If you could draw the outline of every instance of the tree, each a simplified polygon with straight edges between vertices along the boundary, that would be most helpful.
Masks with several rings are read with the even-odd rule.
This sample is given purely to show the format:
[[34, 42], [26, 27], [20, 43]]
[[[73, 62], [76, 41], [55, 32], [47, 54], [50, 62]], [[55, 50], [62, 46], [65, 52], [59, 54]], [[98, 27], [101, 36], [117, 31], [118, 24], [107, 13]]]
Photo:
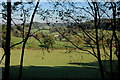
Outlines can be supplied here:
[[[10, 48], [11, 48], [22, 43], [23, 43], [22, 50], [21, 60], [20, 63], [21, 61], [20, 68], [20, 72], [19, 77], [18, 79], [20, 80], [22, 75], [22, 69], [23, 63], [24, 51], [26, 43], [29, 37], [31, 37], [30, 35], [30, 31], [32, 26], [33, 20], [38, 7], [39, 3], [40, 0], [38, 0], [37, 4], [36, 5], [33, 13], [32, 16], [29, 27], [28, 31], [27, 36], [24, 36], [24, 28], [26, 20], [26, 16], [29, 16], [28, 11], [29, 13], [29, 8], [26, 12], [26, 10], [24, 10], [24, 6], [23, 4], [25, 3], [19, 2], [14, 2], [13, 6], [12, 4], [11, 6], [11, 1], [8, 0], [7, 5], [7, 7], [6, 6], [4, 2], [3, 2], [2, 6], [4, 7], [3, 12], [6, 12], [1, 14], [3, 14], [3, 18], [6, 19], [7, 19], [7, 27], [5, 33], [6, 35], [3, 41], [6, 43], [4, 44], [3, 45], [3, 46], [5, 53], [2, 57], [1, 62], [3, 59], [5, 55], [5, 68], [3, 78], [5, 80], [9, 80], [9, 73], [10, 59]], [[11, 32], [11, 20], [15, 25], [16, 26], [17, 26], [17, 29], [22, 31], [23, 29], [23, 37], [22, 35], [23, 39], [21, 42], [19, 42], [14, 44], [10, 46], [10, 40], [11, 34], [10, 36]], [[13, 11], [17, 11], [22, 9], [23, 10], [24, 18], [23, 20], [22, 18], [23, 22], [23, 28], [20, 28], [20, 26], [18, 26], [11, 17], [11, 14], [14, 14]], [[18, 9], [17, 5], [18, 7], [18, 5], [22, 5], [22, 7]], [[28, 4], [30, 4], [33, 2], [28, 2]], [[5, 13], [7, 12], [7, 16]], [[12, 7], [12, 12], [11, 10]], [[7, 11], [6, 10], [7, 8]]]
[[[73, 45], [80, 50], [86, 51], [91, 54], [98, 59], [99, 67], [101, 74], [103, 80], [106, 76], [105, 75], [106, 73], [110, 80], [114, 79], [113, 66], [113, 53], [116, 52], [112, 49], [114, 48], [112, 44], [113, 42], [113, 37], [114, 37], [119, 47], [119, 40], [117, 36], [115, 30], [116, 32], [116, 11], [117, 7], [115, 7], [116, 3], [112, 3], [106, 2], [102, 3], [96, 2], [87, 2], [87, 7], [82, 7], [77, 5], [77, 3], [67, 1], [69, 2], [64, 2], [58, 3], [60, 2], [54, 2], [54, 10], [47, 10], [42, 12], [47, 12], [43, 14], [42, 15], [46, 20], [50, 26], [53, 26], [56, 30], [60, 34], [68, 41]], [[77, 45], [72, 41], [69, 39], [69, 33], [67, 33], [68, 35], [67, 37], [63, 32], [76, 32], [75, 34], [81, 38], [91, 47], [92, 51], [82, 48]], [[70, 25], [71, 26], [68, 26], [67, 30], [65, 29], [59, 29], [55, 27], [55, 24], [53, 24], [48, 20], [49, 18], [47, 14], [46, 13], [51, 13], [58, 16], [53, 16], [53, 20], [56, 20], [56, 23], [60, 21], [64, 23], [64, 24], [66, 23]], [[105, 22], [104, 17], [108, 20], [112, 20], [111, 19], [109, 12], [108, 14], [107, 11], [112, 11], [109, 8], [109, 7], [113, 10], [113, 17], [112, 21], [110, 21], [112, 28], [110, 28], [113, 32], [113, 34], [109, 33], [109, 30], [108, 32], [106, 27], [106, 29], [103, 27], [102, 26], [106, 25], [102, 23], [107, 22]], [[104, 52], [104, 55], [106, 55], [110, 61], [110, 72], [106, 70], [105, 66], [103, 64], [101, 56], [103, 55], [101, 51], [102, 48]], [[105, 44], [104, 41], [107, 40], [110, 39], [110, 49], [108, 49], [105, 46], [106, 42]], [[84, 22], [81, 21], [84, 20], [89, 21], [93, 24], [87, 25], [88, 24], [82, 25]], [[82, 33], [84, 36], [79, 35], [78, 33]], [[86, 38], [87, 38], [92, 42], [88, 42]], [[117, 46], [117, 50], [119, 54], [119, 50]], [[76, 28], [79, 30], [75, 31], [75, 29]], [[120, 62], [118, 57], [118, 63]], [[106, 51], [109, 50], [110, 52], [110, 53]], [[109, 6], [107, 6], [105, 5], [111, 5]], [[110, 6], [112, 6], [113, 5], [115, 6], [111, 7]], [[74, 24], [74, 26], [72, 25], [70, 24]], [[118, 70], [119, 72], [119, 68], [118, 66]], [[90, 19], [92, 18], [93, 20]], [[72, 29], [69, 28], [71, 27]], [[69, 9], [68, 7], [69, 5]], [[113, 24], [115, 25], [112, 25]]]
[[30, 24], [27, 35], [25, 38], [25, 41], [23, 42], [22, 51], [20, 64], [20, 70], [18, 80], [21, 80], [22, 76], [22, 70], [23, 64], [24, 52], [25, 46], [28, 39], [29, 38], [32, 25], [35, 14], [37, 9], [39, 5], [39, 1], [41, 0], [38, 0], [37, 4], [36, 5], [33, 13], [31, 19]]
[[3, 78], [3, 80], [9, 80], [9, 76], [10, 66], [10, 41], [11, 35], [10, 37], [11, 31], [11, 2], [8, 2], [11, 0], [8, 0], [7, 5], [7, 25], [6, 32], [5, 45], [5, 67], [3, 75], [4, 73]]
[[[115, 33], [116, 29], [116, 17], [117, 11], [116, 10], [117, 8], [116, 3], [112, 2], [111, 5], [110, 9], [111, 7], [112, 9], [113, 15], [113, 19], [112, 32], [113, 30], [112, 36], [113, 36], [111, 40], [111, 45], [113, 41], [113, 37], [114, 37], [117, 44], [116, 45], [116, 49], [118, 53], [118, 76], [119, 78], [117, 79], [120, 79], [119, 75], [120, 77], [120, 48], [119, 50], [120, 46], [120, 41], [118, 37], [116, 31]], [[111, 64], [111, 72], [112, 70], [112, 47], [111, 50], [111, 54], [110, 58]], [[112, 71], [111, 73], [113, 73]], [[114, 76], [113, 75], [113, 77], [114, 77]]]
[[54, 43], [55, 45], [54, 37], [51, 35], [46, 35], [44, 39], [43, 37], [43, 41], [44, 45], [48, 52], [50, 52], [50, 48], [53, 47]]

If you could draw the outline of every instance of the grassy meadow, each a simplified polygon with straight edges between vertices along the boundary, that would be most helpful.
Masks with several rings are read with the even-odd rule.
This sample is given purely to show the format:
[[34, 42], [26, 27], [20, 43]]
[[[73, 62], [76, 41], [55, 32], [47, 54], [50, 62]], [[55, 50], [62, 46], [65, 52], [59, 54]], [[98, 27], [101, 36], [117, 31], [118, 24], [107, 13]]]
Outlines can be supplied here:
[[[98, 80], [101, 78], [99, 70], [99, 65], [97, 59], [92, 55], [87, 52], [76, 49], [75, 48], [73, 45], [64, 39], [62, 41], [56, 40], [55, 39], [55, 43], [51, 49], [51, 51], [49, 52], [44, 48], [40, 47], [41, 43], [34, 38], [32, 37], [30, 37], [27, 42], [24, 56], [23, 69], [22, 80], [39, 80], [42, 78], [80, 78], [85, 80], [90, 79], [94, 80]], [[21, 53], [22, 52], [21, 49], [22, 44], [20, 44], [11, 49], [11, 53], [10, 72], [10, 76], [11, 80], [17, 80], [19, 73], [19, 69]], [[109, 67], [109, 58], [103, 54], [105, 52], [100, 49], [101, 51], [102, 62], [108, 71], [110, 70]], [[11, 45], [19, 42], [22, 41], [22, 38], [18, 37], [12, 36], [11, 41]], [[80, 44], [76, 44], [78, 45], [82, 48], [92, 51], [92, 50], [88, 45], [81, 41]], [[114, 67], [116, 66], [116, 56], [114, 55], [113, 54], [114, 64], [113, 68]], [[32, 32], [38, 31], [37, 30], [37, 29], [32, 30]], [[53, 33], [51, 33], [51, 35], [55, 34], [59, 34], [55, 32]], [[50, 32], [45, 30], [44, 32], [48, 33]], [[82, 36], [82, 34], [80, 33], [78, 34]], [[106, 51], [109, 52], [109, 49]], [[74, 37], [73, 34], [72, 37]], [[74, 38], [71, 39], [74, 40]], [[39, 40], [42, 41], [42, 39]], [[3, 66], [4, 68], [4, 63]], [[114, 69], [116, 69], [115, 67]]]
[[[23, 73], [23, 79], [27, 79], [31, 80], [31, 79], [48, 78], [100, 78], [100, 74], [98, 69], [98, 65], [96, 59], [92, 56], [88, 54], [84, 54], [83, 52], [78, 53], [74, 51], [70, 53], [66, 53], [66, 50], [52, 50], [49, 54], [47, 51], [43, 50], [32, 50], [26, 49], [28, 50], [25, 50], [24, 62]], [[13, 79], [17, 78], [19, 66], [20, 56], [21, 50], [12, 50], [11, 59], [11, 78]]]
[[[33, 49], [26, 49], [25, 51], [23, 67], [23, 74], [22, 79], [25, 80], [39, 80], [41, 78], [74, 78], [89, 79], [94, 79], [92, 80], [100, 79], [100, 75], [98, 63], [96, 58], [90, 54], [89, 54], [86, 52], [81, 51], [77, 50], [74, 50], [70, 52], [68, 50], [58, 49], [52, 49], [50, 53], [43, 49], [31, 50]], [[16, 80], [18, 78], [19, 70], [20, 58], [21, 54], [21, 50], [19, 49], [15, 49], [11, 50], [11, 62], [10, 73], [11, 80]], [[104, 60], [105, 58], [104, 59], [103, 57], [103, 62], [106, 67], [109, 71], [109, 64], [107, 60]]]

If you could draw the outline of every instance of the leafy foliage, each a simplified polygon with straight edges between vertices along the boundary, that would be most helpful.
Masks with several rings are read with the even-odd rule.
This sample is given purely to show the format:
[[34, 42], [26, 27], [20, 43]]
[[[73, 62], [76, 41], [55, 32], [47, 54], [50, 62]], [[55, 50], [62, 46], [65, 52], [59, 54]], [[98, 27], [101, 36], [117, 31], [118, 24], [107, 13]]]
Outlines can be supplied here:
[[51, 35], [45, 35], [45, 38], [43, 38], [43, 42], [47, 49], [48, 48], [53, 47], [53, 46], [55, 43], [54, 37]]

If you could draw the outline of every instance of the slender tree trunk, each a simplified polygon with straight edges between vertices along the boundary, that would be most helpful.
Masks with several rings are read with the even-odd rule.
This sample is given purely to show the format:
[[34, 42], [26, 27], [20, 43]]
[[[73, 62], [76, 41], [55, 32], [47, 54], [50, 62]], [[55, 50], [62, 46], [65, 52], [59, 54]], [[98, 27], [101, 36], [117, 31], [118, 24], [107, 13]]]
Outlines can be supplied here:
[[111, 76], [111, 80], [114, 79], [113, 70], [113, 68], [112, 65], [113, 67], [112, 62], [112, 45], [113, 37], [114, 37], [116, 33], [115, 34], [116, 24], [115, 26], [116, 22], [115, 19], [116, 21], [115, 17], [116, 18], [115, 12], [116, 14], [116, 11], [113, 3], [111, 3], [113, 14], [113, 20], [112, 24], [113, 22], [112, 29], [112, 33], [113, 31], [112, 36], [110, 43], [110, 66]]
[[112, 60], [112, 51], [113, 53], [112, 49], [112, 45], [113, 37], [113, 33], [110, 41], [110, 72], [111, 74], [110, 79], [113, 80], [113, 73]]
[[33, 21], [36, 11], [38, 7], [39, 3], [40, 0], [38, 0], [38, 1], [35, 8], [33, 13], [32, 16], [29, 28], [28, 33], [23, 44], [22, 48], [22, 52], [20, 64], [20, 68], [18, 80], [21, 80], [22, 76], [23, 63], [24, 54], [25, 48], [26, 43], [30, 35], [30, 33]]
[[120, 41], [118, 44], [118, 80], [120, 80]]
[[118, 46], [117, 44], [118, 48], [118, 73], [117, 77], [118, 75], [118, 80], [120, 79], [120, 42], [118, 37], [117, 36], [116, 31], [115, 33], [116, 29], [116, 3], [113, 2], [112, 4], [111, 2], [113, 14], [113, 28], [112, 26], [113, 32], [113, 37], [114, 35], [116, 42], [117, 40]]
[[11, 4], [10, 0], [7, 0], [10, 2], [7, 2], [7, 25], [6, 34], [6, 38], [5, 51], [5, 66], [4, 73], [3, 80], [9, 80], [9, 76], [10, 64], [10, 44], [11, 36], [10, 38], [11, 34], [10, 36], [11, 32]]
[[98, 58], [97, 58], [99, 63], [99, 67], [101, 74], [102, 80], [104, 80], [104, 72], [102, 64], [100, 50], [99, 46], [99, 42], [98, 37], [99, 39], [98, 34], [98, 28], [97, 21], [98, 23], [97, 18], [97, 11], [98, 13], [97, 3], [95, 2], [93, 2], [94, 8], [95, 13], [94, 18], [95, 31], [96, 35], [96, 40], [97, 52]]

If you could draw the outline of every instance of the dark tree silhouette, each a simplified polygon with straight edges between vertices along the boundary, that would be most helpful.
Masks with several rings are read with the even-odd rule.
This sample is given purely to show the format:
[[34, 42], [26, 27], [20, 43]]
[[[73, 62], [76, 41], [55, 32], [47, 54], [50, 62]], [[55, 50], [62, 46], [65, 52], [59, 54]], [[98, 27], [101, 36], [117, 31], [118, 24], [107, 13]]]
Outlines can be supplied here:
[[38, 0], [33, 13], [31, 19], [30, 24], [27, 35], [25, 38], [25, 41], [23, 42], [22, 51], [20, 64], [20, 68], [18, 80], [21, 80], [22, 78], [22, 73], [23, 61], [25, 48], [26, 43], [30, 35], [30, 33], [33, 21], [35, 14], [39, 5], [40, 0]]
[[[48, 25], [53, 26], [54, 30], [55, 28], [58, 33], [59, 33], [68, 41], [73, 45], [80, 50], [86, 51], [88, 52], [97, 58], [99, 65], [99, 67], [101, 74], [102, 79], [104, 79], [105, 76], [106, 78], [105, 73], [106, 73], [110, 80], [114, 79], [115, 73], [117, 72], [113, 71], [113, 55], [115, 51], [112, 49], [114, 49], [113, 42], [114, 42], [113, 39], [114, 38], [117, 44], [117, 45], [116, 49], [118, 53], [117, 53], [119, 56], [119, 51], [118, 47], [120, 46], [119, 39], [116, 32], [116, 18], [117, 14], [116, 9], [119, 7], [116, 7], [116, 4], [118, 3], [113, 2], [109, 2], [101, 3], [101, 4], [98, 2], [88, 2], [87, 1], [88, 5], [85, 9], [85, 7], [76, 6], [74, 2], [69, 2], [69, 1], [65, 3], [64, 2], [62, 3], [56, 2], [53, 4], [55, 9], [53, 10], [47, 10], [42, 12], [45, 14], [42, 14], [44, 19], [48, 22]], [[81, 37], [78, 33], [78, 28], [80, 30], [83, 35], [86, 35], [82, 39], [86, 41], [87, 44], [91, 46], [92, 51], [87, 50], [80, 47], [70, 40], [68, 37], [71, 32], [73, 32], [78, 36], [81, 38]], [[49, 22], [49, 18], [47, 14], [47, 13], [51, 13], [58, 16], [54, 18], [54, 16], [53, 15], [53, 20], [57, 19], [56, 20], [56, 23], [60, 21], [58, 20], [61, 20], [66, 23], [70, 24], [71, 21], [71, 24], [75, 24], [73, 25], [68, 26], [68, 28], [64, 29], [57, 28], [55, 24]], [[107, 71], [107, 70], [103, 64], [102, 62], [102, 58], [103, 54], [102, 55], [101, 48], [104, 52], [104, 55], [106, 55], [110, 61], [110, 71]], [[85, 17], [89, 19], [85, 14], [84, 17], [81, 11], [83, 10], [93, 18], [93, 20], [91, 20], [91, 24], [85, 25], [87, 26], [82, 25], [83, 22], [81, 22]], [[111, 41], [109, 47], [110, 47], [109, 50], [111, 52], [107, 52], [108, 49], [104, 46], [106, 45], [105, 40], [109, 40], [108, 39]], [[108, 23], [110, 23], [111, 28], [108, 25], [104, 26], [106, 22], [105, 23], [105, 19], [103, 19], [103, 15], [106, 15], [107, 20], [109, 20]], [[117, 75], [119, 75], [119, 64], [120, 60], [118, 57], [118, 71]], [[113, 15], [113, 17], [111, 17], [109, 13], [106, 11], [112, 11]], [[89, 42], [85, 39], [87, 37], [93, 44], [94, 42], [94, 46]], [[107, 31], [108, 28], [104, 28], [106, 27], [109, 27], [109, 28], [112, 32], [112, 34]], [[78, 16], [77, 10], [78, 11], [80, 11]], [[66, 32], [67, 36], [66, 36], [64, 32]], [[61, 9], [60, 6], [63, 8], [65, 9]], [[72, 30], [69, 28], [73, 27]], [[68, 7], [68, 6], [70, 6], [69, 10]], [[76, 28], [77, 25], [77, 29], [74, 28]], [[106, 31], [106, 33], [103, 32]], [[102, 45], [102, 49], [101, 46], [101, 44]]]
[[6, 37], [5, 41], [6, 39], [5, 48], [5, 67], [3, 75], [3, 80], [9, 80], [9, 77], [10, 73], [9, 75], [10, 67], [10, 46], [11, 34], [10, 36], [11, 32], [11, 2], [10, 1], [12, 0], [8, 0], [7, 5], [7, 24], [6, 33]]
[[[23, 40], [10, 46], [10, 40], [11, 34], [10, 36], [11, 32], [11, 21], [14, 23], [17, 28], [21, 26], [18, 26], [11, 17], [11, 9], [14, 11], [18, 11], [16, 6], [21, 5], [22, 5], [23, 8], [24, 4], [21, 2], [14, 2], [14, 6], [13, 4], [12, 6], [10, 1], [7, 2], [7, 12], [6, 9], [6, 5], [5, 4], [3, 5], [4, 9], [5, 12], [6, 10], [7, 14], [7, 15], [2, 13], [4, 16], [3, 17], [5, 20], [7, 16], [7, 26], [6, 31], [5, 35], [6, 33], [5, 42], [7, 43], [3, 44], [6, 46], [3, 46], [5, 52], [2, 57], [0, 61], [0, 64], [5, 56], [5, 70], [3, 75], [3, 79], [5, 80], [9, 80], [9, 73], [10, 59], [10, 48], [13, 48], [15, 46], [23, 43], [22, 52], [21, 61], [20, 68], [20, 72], [18, 80], [19, 79], [20, 80], [22, 75], [22, 69], [23, 63], [24, 51], [26, 43], [29, 37], [31, 37], [30, 32], [32, 26], [33, 20], [39, 4], [40, 0], [38, 0], [37, 4], [36, 5], [33, 13], [32, 16], [28, 31], [27, 36], [24, 36], [24, 33], [22, 36]], [[24, 28], [26, 20], [26, 17], [24, 16], [28, 16], [28, 13], [24, 11], [26, 10], [22, 9], [23, 11], [24, 18], [23, 23], [23, 29], [20, 30], [23, 30], [23, 34], [24, 32]], [[32, 2], [29, 3], [28, 1], [28, 4], [31, 4]]]

